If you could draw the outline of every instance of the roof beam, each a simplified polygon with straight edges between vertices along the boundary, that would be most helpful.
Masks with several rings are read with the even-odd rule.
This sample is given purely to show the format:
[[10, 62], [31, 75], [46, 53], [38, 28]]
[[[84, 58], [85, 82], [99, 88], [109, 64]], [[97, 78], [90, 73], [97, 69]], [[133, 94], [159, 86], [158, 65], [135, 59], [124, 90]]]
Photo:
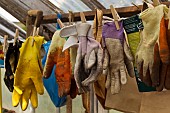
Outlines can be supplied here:
[[[45, 5], [47, 4], [43, 4], [45, 3], [40, 1], [40, 0], [1, 0], [0, 5], [0, 6], [16, 18], [22, 23], [25, 25], [26, 25], [26, 18], [28, 10], [33, 9], [38, 9], [43, 11], [43, 13], [47, 15], [48, 14], [55, 14], [54, 10], [53, 10], [50, 8]], [[43, 25], [46, 29], [47, 27], [47, 32], [49, 32], [54, 33], [56, 30], [55, 25], [51, 24], [50, 25], [48, 24], [44, 25]], [[49, 39], [49, 37], [46, 38]]]
[[[19, 29], [19, 36], [23, 38], [27, 37], [26, 36], [26, 32], [23, 30], [18, 26], [13, 23], [8, 21], [2, 17], [0, 15], [0, 24], [7, 28], [11, 31], [15, 33], [16, 29]], [[5, 34], [4, 33], [4, 35], [5, 35]]]
[[101, 3], [96, 0], [81, 0], [84, 4], [88, 6], [91, 10], [95, 10], [96, 8], [99, 9], [106, 9]]
[[[120, 8], [115, 8], [118, 13], [120, 16], [121, 17], [129, 17], [133, 15], [138, 14], [140, 13], [143, 6], [141, 5], [139, 5], [139, 9], [135, 6], [124, 7]], [[50, 23], [55, 23], [57, 22], [57, 18], [56, 15], [50, 14], [52, 15], [45, 15], [43, 18], [43, 22], [41, 23], [45, 24]], [[94, 19], [95, 11], [85, 11], [87, 12], [83, 12], [86, 18], [86, 20], [92, 20]], [[63, 22], [67, 22], [70, 20], [68, 19], [69, 13], [64, 13], [66, 14], [62, 14], [62, 16], [61, 21]], [[111, 17], [112, 18], [111, 10], [109, 9], [102, 9], [104, 15], [107, 16]], [[74, 14], [74, 21], [81, 21], [80, 14], [79, 12], [75, 13]], [[170, 4], [170, 2], [163, 2], [161, 3], [169, 6]]]

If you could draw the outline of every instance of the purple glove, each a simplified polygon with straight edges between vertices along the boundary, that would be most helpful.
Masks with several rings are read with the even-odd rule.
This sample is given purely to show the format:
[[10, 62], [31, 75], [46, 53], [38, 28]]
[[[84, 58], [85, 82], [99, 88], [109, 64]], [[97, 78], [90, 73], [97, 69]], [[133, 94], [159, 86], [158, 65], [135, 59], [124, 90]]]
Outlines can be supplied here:
[[[123, 26], [123, 22], [121, 21], [119, 21], [120, 30], [117, 30], [114, 22], [110, 22], [104, 23], [103, 28], [103, 32], [102, 32], [104, 44], [104, 48], [107, 49], [110, 57], [108, 71], [107, 73], [106, 88], [111, 88], [111, 93], [114, 94], [119, 93], [119, 92], [121, 88], [121, 84], [126, 84], [127, 80], [127, 75], [129, 75], [132, 77], [135, 75], [134, 72], [132, 63], [133, 59], [132, 55], [128, 47], [126, 42], [125, 37]], [[128, 68], [126, 68], [127, 66], [128, 64]]]

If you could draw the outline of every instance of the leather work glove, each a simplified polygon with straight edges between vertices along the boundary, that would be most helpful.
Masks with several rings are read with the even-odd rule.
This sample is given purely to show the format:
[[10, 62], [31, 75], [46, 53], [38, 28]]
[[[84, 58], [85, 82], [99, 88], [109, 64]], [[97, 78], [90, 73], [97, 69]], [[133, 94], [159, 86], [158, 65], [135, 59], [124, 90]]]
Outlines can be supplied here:
[[64, 50], [66, 51], [62, 52], [63, 46], [66, 41], [65, 39], [60, 37], [59, 34], [60, 30], [57, 30], [54, 34], [52, 38], [52, 40], [48, 53], [47, 57], [47, 61], [46, 61], [43, 73], [44, 78], [49, 78], [52, 72], [52, 70], [55, 64], [56, 64], [55, 74], [57, 83], [58, 83], [58, 93], [59, 97], [61, 97], [65, 95], [69, 94], [70, 90], [71, 80], [71, 73], [70, 58], [70, 54], [69, 50]]
[[[41, 46], [43, 44], [44, 38], [40, 36], [34, 36], [36, 37], [31, 36], [26, 39], [26, 40], [22, 45], [22, 46], [20, 49], [20, 54], [18, 63], [17, 68], [14, 75], [14, 88], [12, 96], [12, 104], [13, 106], [17, 106], [19, 102], [23, 111], [24, 110], [27, 108], [30, 98], [33, 108], [37, 108], [38, 104], [38, 99], [37, 94], [38, 92], [41, 96], [44, 92], [44, 91], [42, 79], [42, 68], [40, 52]], [[34, 43], [32, 47], [32, 41], [34, 38]], [[28, 67], [30, 68], [25, 68]]]
[[17, 65], [19, 57], [19, 48], [21, 47], [21, 43], [20, 41], [16, 41], [15, 47], [14, 45], [13, 47], [13, 43], [9, 43], [9, 45], [7, 51], [5, 55], [5, 71], [4, 80], [5, 84], [11, 93], [13, 90], [14, 77], [13, 72], [14, 74], [17, 66]]
[[[56, 66], [54, 66], [50, 77], [48, 79], [44, 79], [43, 77], [43, 82], [46, 89], [50, 97], [50, 98], [55, 106], [57, 107], [61, 107], [61, 106], [65, 105], [66, 101], [66, 96], [59, 97], [58, 92], [58, 85], [56, 81], [55, 72]], [[43, 44], [43, 46], [45, 50], [46, 53], [45, 54], [44, 58], [42, 59], [42, 63], [44, 67], [46, 61], [47, 55], [51, 42], [51, 41], [46, 42], [48, 43]]]
[[164, 20], [163, 18], [161, 21], [162, 25], [163, 23], [164, 25], [165, 26], [161, 25], [162, 27], [160, 29], [160, 36], [159, 41], [160, 49], [162, 49], [162, 53], [163, 53], [161, 61], [162, 61], [162, 64], [160, 70], [160, 74], [159, 79], [160, 77], [159, 85], [156, 87], [157, 91], [162, 91], [164, 87], [165, 88], [167, 88], [165, 89], [170, 90], [170, 83], [169, 85], [170, 79], [170, 70], [169, 72], [170, 67], [169, 64], [170, 66], [169, 61], [170, 61], [169, 57], [170, 51], [169, 52], [170, 46], [170, 38], [169, 40], [170, 34], [170, 30], [168, 30], [168, 27], [169, 19]]
[[[107, 89], [111, 87], [111, 93], [114, 94], [119, 93], [119, 92], [121, 88], [121, 84], [126, 84], [127, 80], [127, 75], [129, 75], [132, 77], [134, 77], [135, 73], [134, 72], [132, 63], [133, 59], [133, 57], [127, 45], [125, 40], [125, 36], [123, 28], [123, 24], [122, 21], [119, 21], [120, 30], [117, 30], [114, 22], [110, 22], [104, 23], [103, 27], [103, 31], [102, 33], [104, 42], [104, 46], [106, 50], [107, 49], [109, 56], [110, 60], [109, 61], [109, 65], [107, 74], [106, 87]], [[126, 68], [126, 64], [131, 67]], [[130, 66], [129, 64], [130, 61]]]
[[[159, 69], [160, 63], [159, 59], [161, 59], [164, 63], [168, 61], [165, 59], [169, 59], [170, 58], [166, 58], [166, 51], [164, 52], [162, 51], [163, 49], [167, 44], [166, 45], [162, 44], [163, 42], [158, 43], [158, 45], [156, 44], [159, 40], [158, 39], [160, 31], [161, 20], [162, 20], [165, 10], [167, 9], [165, 5], [160, 5], [154, 8], [149, 8], [142, 12], [140, 16], [141, 20], [142, 18], [144, 28], [142, 32], [141, 30], [141, 39], [138, 47], [137, 50], [135, 58], [136, 58], [136, 63], [138, 72], [140, 72], [140, 77], [143, 82], [147, 85], [150, 86], [154, 86], [154, 87], [159, 85]], [[164, 41], [164, 36], [163, 36], [159, 38], [162, 39], [160, 40]], [[154, 16], [156, 16], [155, 18], [153, 19]], [[159, 15], [157, 16], [155, 15]], [[148, 16], [149, 15], [151, 16]], [[153, 30], [150, 30], [151, 29]]]

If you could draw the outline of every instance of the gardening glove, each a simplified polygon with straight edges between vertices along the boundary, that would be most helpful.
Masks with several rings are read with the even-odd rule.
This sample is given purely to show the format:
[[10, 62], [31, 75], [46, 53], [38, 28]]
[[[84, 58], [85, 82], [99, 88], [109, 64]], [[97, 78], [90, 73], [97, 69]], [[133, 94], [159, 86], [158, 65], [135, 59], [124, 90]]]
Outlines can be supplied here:
[[[104, 44], [108, 51], [110, 59], [109, 66], [109, 70], [107, 74], [106, 87], [107, 89], [111, 87], [111, 92], [112, 94], [119, 93], [121, 86], [121, 84], [126, 84], [127, 80], [127, 77], [125, 77], [129, 74], [132, 78], [135, 75], [134, 72], [132, 63], [129, 65], [129, 63], [127, 62], [128, 66], [130, 66], [132, 67], [130, 68], [126, 68], [125, 61], [130, 61], [131, 63], [133, 60], [133, 58], [126, 43], [125, 39], [125, 35], [124, 33], [122, 21], [119, 21], [120, 30], [118, 32], [114, 23], [115, 22], [108, 22], [103, 25], [103, 30], [102, 34], [103, 36]], [[127, 72], [127, 69], [131, 69], [129, 70]], [[126, 58], [127, 60], [125, 60]]]
[[69, 50], [64, 50], [66, 51], [62, 52], [63, 46], [64, 45], [66, 41], [65, 39], [60, 37], [59, 34], [60, 31], [58, 29], [54, 34], [52, 38], [52, 40], [48, 53], [47, 57], [47, 61], [46, 61], [43, 74], [44, 78], [49, 78], [52, 72], [52, 70], [55, 64], [56, 64], [55, 74], [57, 83], [58, 83], [58, 92], [59, 97], [61, 97], [65, 95], [69, 94], [70, 90], [71, 80], [71, 73], [70, 58], [70, 54]]
[[128, 18], [124, 20], [123, 21], [123, 25], [125, 30], [127, 34], [127, 37], [130, 49], [132, 53], [133, 57], [135, 57], [136, 51], [137, 48], [140, 41], [140, 37], [139, 30], [143, 28], [142, 26], [143, 26], [141, 18], [140, 20], [138, 15], [134, 15], [134, 16]]
[[[170, 79], [169, 75], [170, 77], [170, 70], [169, 72], [170, 66], [170, 64], [162, 63], [161, 72], [162, 73], [164, 73], [160, 75], [160, 83], [158, 87], [157, 85], [156, 89], [159, 91], [162, 91], [164, 87], [165, 88], [167, 88], [165, 89], [170, 90], [170, 85], [169, 83]], [[160, 28], [160, 37], [163, 36], [163, 32], [165, 34], [164, 37], [165, 37], [164, 39], [165, 41], [162, 41], [162, 39], [159, 39], [160, 45], [162, 44], [163, 45], [162, 48], [164, 50], [167, 52], [170, 48], [170, 40], [169, 38], [170, 34], [170, 30], [168, 30], [168, 27], [169, 21], [167, 18], [164, 23], [165, 25], [164, 27]], [[168, 44], [168, 50], [166, 47], [165, 49], [166, 45], [167, 44]], [[166, 54], [164, 54], [166, 59], [169, 57], [166, 58]], [[167, 39], [167, 43], [166, 44], [165, 42]]]
[[[90, 28], [88, 33], [87, 40], [87, 48], [85, 63], [86, 63], [85, 65], [85, 69], [91, 69], [89, 77], [87, 78], [83, 81], [82, 82], [83, 85], [85, 86], [89, 86], [90, 83], [97, 81], [98, 76], [102, 73], [102, 67], [103, 53], [103, 49], [101, 47], [100, 43], [98, 42], [93, 38], [92, 29]], [[92, 61], [93, 63], [93, 60], [95, 64], [96, 62], [96, 65], [91, 64]], [[96, 54], [91, 53], [93, 52]]]
[[[154, 8], [149, 8], [144, 11], [140, 14], [140, 17], [142, 20], [144, 28], [142, 32], [141, 33], [141, 39], [138, 47], [137, 50], [135, 58], [136, 58], [136, 63], [138, 72], [140, 72], [140, 76], [141, 80], [145, 83], [150, 86], [153, 86], [158, 85], [158, 70], [154, 70], [152, 69], [158, 69], [159, 67], [159, 60], [159, 56], [156, 56], [157, 55], [162, 54], [161, 52], [159, 53], [155, 53], [154, 57], [154, 52], [156, 52], [158, 51], [156, 45], [157, 47], [156, 43], [158, 40], [159, 35], [160, 31], [160, 26], [161, 20], [163, 17], [164, 11], [166, 8], [166, 6], [164, 5], [160, 5]], [[156, 15], [160, 15], [158, 16], [153, 19], [153, 17]], [[155, 61], [155, 64], [158, 64], [158, 65], [153, 65], [154, 63]], [[159, 42], [158, 44], [158, 45], [160, 50]], [[155, 67], [153, 68], [153, 66], [158, 66], [158, 67]], [[151, 16], [147, 16], [150, 15], [152, 15]], [[163, 58], [162, 56], [161, 60]], [[150, 76], [150, 77], [148, 76], [149, 74]], [[150, 17], [152, 16], [152, 18]], [[153, 27], [154, 25], [154, 29]], [[153, 30], [150, 30], [151, 29]]]
[[[55, 106], [57, 107], [61, 107], [61, 106], [65, 105], [66, 101], [66, 96], [59, 97], [58, 92], [58, 85], [56, 81], [55, 73], [56, 65], [54, 65], [51, 75], [48, 79], [44, 79], [43, 77], [43, 82], [46, 89], [50, 97], [50, 98]], [[44, 66], [46, 61], [47, 55], [51, 42], [51, 41], [46, 42], [48, 43], [43, 44], [45, 51], [46, 52], [44, 58], [43, 57], [42, 62], [43, 66]]]
[[13, 90], [14, 77], [13, 72], [14, 74], [17, 66], [17, 65], [19, 57], [19, 48], [21, 47], [21, 43], [23, 42], [16, 41], [15, 47], [14, 45], [13, 47], [13, 43], [9, 43], [9, 44], [5, 57], [5, 73], [4, 80], [5, 84], [11, 93]]
[[63, 52], [68, 49], [70, 50], [70, 60], [71, 72], [72, 70], [71, 75], [72, 73], [71, 78], [71, 83], [70, 92], [70, 96], [71, 98], [75, 98], [78, 92], [75, 80], [74, 79], [74, 69], [76, 61], [77, 51], [78, 45], [79, 47], [77, 33], [76, 34], [72, 36], [69, 36], [67, 35], [69, 31], [70, 33], [69, 29], [66, 28], [68, 27], [63, 27], [65, 28], [61, 29], [60, 33], [60, 37], [65, 38], [63, 37], [68, 37], [68, 39], [65, 43], [63, 47], [63, 51], [62, 49]]
[[81, 83], [84, 79], [88, 77], [89, 74], [88, 73], [85, 69], [84, 60], [86, 54], [87, 48], [87, 34], [89, 30], [89, 29], [91, 26], [89, 24], [85, 23], [81, 23], [79, 24], [63, 27], [60, 33], [61, 38], [62, 37], [67, 37], [72, 38], [69, 36], [75, 36], [77, 35], [79, 43], [77, 51], [76, 61], [74, 69], [74, 76], [76, 83], [76, 84], [78, 88], [78, 92], [81, 93], [88, 91], [89, 89], [88, 87], [84, 87]]
[[[20, 49], [20, 54], [18, 63], [14, 76], [14, 88], [12, 96], [12, 102], [13, 106], [17, 106], [19, 102], [23, 111], [24, 110], [27, 108], [30, 98], [33, 108], [36, 108], [38, 105], [38, 100], [37, 93], [41, 94], [41, 96], [44, 92], [43, 84], [42, 79], [42, 67], [40, 53], [41, 46], [44, 40], [44, 38], [40, 36], [34, 36], [36, 37], [31, 36], [26, 39], [26, 40], [22, 45], [22, 46]], [[34, 37], [34, 44], [32, 47], [32, 41]], [[25, 68], [28, 67], [30, 68]]]

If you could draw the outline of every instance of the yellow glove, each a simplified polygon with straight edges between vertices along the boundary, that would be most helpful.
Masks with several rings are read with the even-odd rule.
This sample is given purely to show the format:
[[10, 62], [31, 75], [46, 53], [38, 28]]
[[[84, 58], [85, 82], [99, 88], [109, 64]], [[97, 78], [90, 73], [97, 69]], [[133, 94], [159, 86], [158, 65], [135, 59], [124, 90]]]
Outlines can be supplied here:
[[[42, 79], [42, 68], [40, 52], [41, 46], [43, 44], [44, 38], [40, 36], [34, 36], [36, 37], [31, 36], [26, 39], [26, 40], [22, 45], [22, 46], [20, 49], [20, 55], [19, 60], [16, 71], [14, 77], [14, 88], [12, 96], [12, 102], [13, 106], [17, 106], [19, 102], [20, 102], [22, 110], [24, 110], [26, 109], [30, 99], [33, 106], [35, 109], [38, 105], [38, 103], [37, 92], [42, 95], [44, 92], [43, 84]], [[32, 45], [32, 41], [34, 37], [34, 41], [35, 39], [33, 46]]]

